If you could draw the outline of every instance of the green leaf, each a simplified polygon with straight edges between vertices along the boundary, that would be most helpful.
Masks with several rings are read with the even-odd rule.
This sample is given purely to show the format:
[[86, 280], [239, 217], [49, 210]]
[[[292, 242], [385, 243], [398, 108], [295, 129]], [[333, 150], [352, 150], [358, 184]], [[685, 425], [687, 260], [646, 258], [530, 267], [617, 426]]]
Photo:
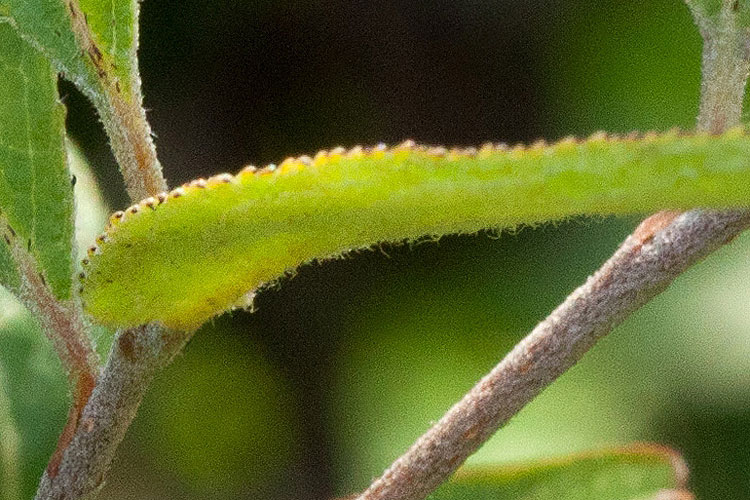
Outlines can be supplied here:
[[[133, 98], [131, 89], [139, 87], [136, 53], [137, 47], [137, 28], [138, 2], [134, 0], [113, 0], [109, 2], [93, 0], [0, 0], [0, 17], [14, 25], [22, 36], [45, 54], [58, 70], [75, 83], [95, 101], [106, 101], [110, 93], [120, 93], [127, 99]], [[116, 86], [121, 92], [115, 91]]]
[[3, 242], [0, 242], [0, 284], [4, 285], [10, 289], [17, 290], [20, 285], [20, 278], [16, 268], [16, 265], [8, 248]]
[[98, 0], [0, 0], [0, 22], [4, 21], [16, 27], [19, 34], [47, 57], [58, 71], [78, 86], [95, 104], [109, 136], [115, 156], [124, 174], [131, 196], [143, 197], [164, 189], [164, 182], [152, 143], [150, 129], [143, 110], [137, 59], [138, 32], [137, 26], [139, 0], [113, 0], [106, 2]]
[[48, 61], [23, 41], [9, 25], [0, 23], [0, 115], [0, 228], [5, 240], [0, 255], [0, 276], [3, 284], [13, 287], [19, 285], [18, 277], [11, 264], [10, 245], [29, 252], [35, 257], [54, 293], [60, 298], [69, 298], [72, 282], [73, 202], [71, 179], [67, 170], [64, 143], [65, 108], [58, 100], [55, 74]]
[[215, 314], [244, 302], [245, 294], [314, 258], [330, 258], [383, 241], [399, 241], [427, 235], [474, 232], [486, 228], [507, 228], [584, 214], [618, 214], [651, 212], [662, 209], [743, 206], [750, 205], [750, 138], [739, 128], [720, 137], [671, 133], [639, 137], [608, 137], [598, 133], [586, 141], [564, 140], [551, 146], [536, 144], [528, 148], [489, 145], [478, 150], [449, 150], [405, 144], [395, 148], [337, 150], [286, 161], [279, 166], [259, 170], [249, 167], [235, 176], [224, 175], [195, 182], [117, 213], [84, 262], [83, 297], [88, 312], [107, 326], [124, 327], [158, 320], [176, 329], [193, 329]]
[[[603, 451], [522, 465], [509, 465], [489, 467], [467, 467], [459, 471], [453, 479], [439, 488], [428, 500], [435, 500], [609, 500], [688, 499], [693, 497], [683, 489], [686, 481], [687, 470], [680, 456], [675, 452], [657, 445], [636, 445], [625, 449]], [[665, 496], [666, 491], [674, 491], [674, 496]]]

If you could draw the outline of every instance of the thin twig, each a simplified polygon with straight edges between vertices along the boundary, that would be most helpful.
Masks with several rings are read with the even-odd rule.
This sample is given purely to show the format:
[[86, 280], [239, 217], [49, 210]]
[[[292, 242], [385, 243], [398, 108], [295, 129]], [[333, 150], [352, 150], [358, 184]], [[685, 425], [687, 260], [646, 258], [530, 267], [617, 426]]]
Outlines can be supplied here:
[[[692, 211], [682, 214], [663, 212], [646, 219], [605, 264], [511, 351], [507, 356], [437, 423], [421, 437], [376, 480], [357, 500], [421, 500], [447, 479], [476, 450], [505, 423], [553, 381], [579, 360], [587, 350], [633, 312], [663, 290], [687, 268], [750, 227], [750, 211], [719, 212]], [[725, 1], [717, 27], [710, 27], [703, 21], [701, 28], [705, 39], [699, 128], [718, 133], [738, 122], [750, 63], [747, 52], [750, 37], [747, 32], [736, 28], [732, 2]]]
[[43, 330], [52, 343], [55, 350], [73, 386], [78, 374], [83, 373], [89, 374], [93, 380], [97, 373], [98, 359], [90, 340], [86, 335], [80, 305], [72, 301], [59, 301], [52, 292], [37, 264], [35, 259], [28, 251], [21, 238], [17, 236], [5, 217], [0, 214], [0, 227], [3, 231], [3, 236], [20, 276], [19, 298], [40, 320]]
[[415, 500], [424, 498], [439, 485], [495, 432], [553, 381], [579, 360], [586, 351], [636, 309], [663, 290], [685, 269], [731, 239], [750, 224], [750, 216], [745, 212], [724, 213], [691, 211], [674, 218], [674, 214], [662, 213], [645, 220], [606, 264], [524, 339], [479, 383], [360, 496], [358, 500]]
[[3, 216], [0, 216], [0, 226], [5, 229], [4, 237], [19, 273], [20, 281], [19, 298], [38, 318], [45, 334], [51, 342], [66, 373], [72, 391], [72, 402], [66, 422], [48, 467], [54, 473], [64, 450], [72, 437], [82, 410], [93, 389], [98, 372], [98, 357], [88, 336], [79, 302], [72, 300], [62, 302], [56, 298], [39, 269], [34, 258]]
[[64, 451], [63, 457], [55, 476], [45, 471], [36, 495], [36, 500], [73, 500], [95, 497], [103, 484], [104, 478], [116, 451], [135, 415], [145, 393], [157, 371], [168, 363], [182, 349], [191, 336], [183, 332], [169, 332], [158, 326], [151, 325], [127, 330], [118, 334], [112, 347], [108, 361], [82, 414], [75, 434], [69, 445]]
[[703, 33], [714, 28], [715, 24], [712, 20], [699, 0], [685, 0], [685, 2], [691, 11], [696, 24], [700, 31]]
[[[167, 185], [163, 176], [161, 167], [156, 156], [155, 147], [151, 138], [151, 129], [139, 100], [137, 105], [133, 105], [117, 95], [109, 95], [106, 100], [106, 104], [98, 107], [102, 121], [109, 137], [112, 150], [123, 175], [127, 192], [134, 202], [167, 191]], [[96, 103], [104, 99], [95, 98]]]
[[38, 273], [33, 263], [28, 260], [17, 260], [22, 276], [23, 282], [20, 295], [23, 301], [35, 314], [40, 321], [43, 329], [51, 341], [68, 374], [70, 381], [74, 386], [79, 375], [84, 375], [94, 380], [98, 372], [97, 367], [97, 356], [90, 341], [86, 336], [80, 309], [76, 303], [57, 301]]
[[741, 121], [742, 101], [748, 73], [748, 59], [750, 55], [750, 34], [748, 29], [736, 26], [735, 0], [723, 0], [723, 7], [718, 17], [718, 25], [702, 32], [704, 38], [703, 57], [703, 76], [701, 86], [701, 99], [698, 120], [698, 128], [716, 134]]

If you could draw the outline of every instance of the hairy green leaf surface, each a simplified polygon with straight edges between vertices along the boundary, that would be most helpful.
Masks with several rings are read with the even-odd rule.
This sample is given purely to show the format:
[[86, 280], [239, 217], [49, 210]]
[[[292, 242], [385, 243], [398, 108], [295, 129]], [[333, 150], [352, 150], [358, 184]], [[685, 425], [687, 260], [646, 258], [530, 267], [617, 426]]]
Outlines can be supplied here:
[[12, 264], [8, 249], [11, 240], [20, 239], [20, 244], [36, 258], [55, 294], [60, 298], [69, 298], [72, 280], [73, 196], [70, 177], [67, 169], [64, 142], [65, 108], [58, 100], [55, 74], [49, 62], [20, 38], [10, 25], [0, 23], [0, 141], [0, 229], [4, 239], [0, 253], [0, 282], [12, 287], [18, 284], [18, 277]]
[[20, 284], [20, 279], [10, 252], [6, 245], [0, 245], [0, 284], [12, 289], [17, 289]]
[[49, 58], [57, 69], [70, 79], [95, 100], [107, 100], [107, 94], [113, 91], [129, 98], [131, 86], [138, 85], [136, 50], [137, 46], [137, 26], [138, 2], [134, 0], [113, 0], [105, 2], [97, 0], [0, 0], [0, 20], [4, 19], [16, 27], [21, 35]]
[[449, 150], [404, 144], [390, 149], [382, 148], [323, 151], [314, 158], [302, 157], [258, 170], [250, 166], [235, 176], [222, 175], [198, 181], [140, 203], [113, 216], [106, 231], [89, 250], [81, 280], [86, 309], [99, 321], [110, 326], [129, 326], [157, 320], [173, 328], [193, 329], [215, 314], [242, 303], [245, 294], [314, 258], [330, 258], [383, 241], [396, 241], [536, 223], [575, 215], [642, 213], [665, 209], [742, 206], [750, 205], [750, 138], [739, 128], [719, 137], [673, 133], [608, 138], [599, 133], [584, 141], [566, 139], [552, 145], [538, 143], [528, 148], [487, 145], [478, 150]]
[[109, 137], [113, 152], [124, 175], [127, 187], [134, 200], [155, 193], [166, 187], [152, 142], [150, 129], [143, 111], [137, 60], [138, 33], [137, 28], [139, 0], [0, 0], [0, 22], [4, 21], [17, 28], [20, 35], [47, 56], [57, 70], [77, 85], [95, 104]]
[[[638, 445], [629, 448], [605, 451], [524, 465], [487, 467], [470, 467], [460, 470], [452, 480], [442, 486], [430, 496], [430, 500], [621, 500], [692, 499], [691, 495], [682, 489], [686, 480], [687, 470], [680, 456], [671, 450], [656, 445]], [[673, 491], [672, 496], [666, 496], [666, 491]]]

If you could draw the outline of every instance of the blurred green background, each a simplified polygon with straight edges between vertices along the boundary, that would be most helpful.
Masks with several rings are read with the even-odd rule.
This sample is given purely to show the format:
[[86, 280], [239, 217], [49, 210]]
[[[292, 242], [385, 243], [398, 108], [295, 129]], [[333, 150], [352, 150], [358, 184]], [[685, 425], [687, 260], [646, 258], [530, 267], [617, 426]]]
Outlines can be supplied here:
[[[616, 132], [694, 126], [699, 86], [700, 38], [681, 0], [516, 1], [502, 0], [285, 0], [149, 0], [142, 4], [141, 60], [145, 101], [169, 184], [334, 146], [413, 140], [447, 145], [474, 145], [488, 140], [514, 142], [607, 130]], [[312, 264], [258, 297], [257, 312], [224, 315], [202, 329], [170, 368], [160, 374], [124, 442], [103, 499], [324, 499], [362, 489], [610, 255], [639, 219], [569, 220], [511, 234], [454, 237], [413, 245], [388, 245], [338, 261]], [[700, 499], [745, 499], [750, 485], [750, 238], [741, 238], [692, 270], [602, 342], [470, 459], [471, 463], [514, 461], [642, 440], [665, 442], [683, 452], [692, 468], [692, 485]], [[63, 374], [34, 322], [14, 301], [4, 298], [0, 307], [0, 372], [20, 431], [24, 490], [30, 497], [64, 420], [66, 401]], [[83, 242], [101, 227], [103, 213], [127, 205], [119, 176], [92, 108], [65, 82], [60, 89], [69, 108], [68, 128], [102, 189], [104, 209], [86, 208]], [[101, 332], [98, 346], [105, 353], [110, 335]]]

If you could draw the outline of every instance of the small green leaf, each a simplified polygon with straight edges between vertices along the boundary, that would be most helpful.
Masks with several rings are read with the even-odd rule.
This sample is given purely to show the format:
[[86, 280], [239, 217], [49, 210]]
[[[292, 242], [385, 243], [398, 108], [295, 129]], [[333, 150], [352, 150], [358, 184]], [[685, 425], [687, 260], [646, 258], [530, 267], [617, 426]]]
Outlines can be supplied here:
[[12, 267], [8, 243], [24, 248], [36, 258], [55, 294], [62, 299], [69, 297], [72, 283], [73, 199], [71, 180], [67, 169], [64, 142], [65, 107], [58, 100], [55, 73], [48, 61], [21, 39], [9, 24], [0, 24], [0, 129], [0, 230], [3, 234], [2, 249], [0, 253], [0, 276], [3, 284], [13, 287], [18, 285], [18, 277]]
[[236, 176], [223, 175], [195, 182], [143, 202], [113, 216], [111, 222], [84, 263], [83, 296], [88, 313], [107, 326], [122, 327], [157, 321], [178, 329], [192, 330], [210, 317], [243, 302], [245, 294], [314, 258], [330, 258], [383, 241], [400, 241], [428, 235], [475, 232], [484, 228], [508, 228], [578, 215], [641, 213], [659, 210], [750, 205], [750, 138], [739, 128], [721, 136], [678, 134], [612, 137], [597, 133], [585, 142], [568, 139], [549, 146], [540, 143], [527, 148], [489, 145], [478, 150], [449, 150], [407, 144], [394, 148], [338, 150], [286, 161], [277, 168], [245, 169]]
[[[679, 454], [664, 447], [653, 445], [636, 445], [628, 448], [604, 451], [521, 465], [466, 467], [429, 497], [429, 500], [623, 500], [689, 499], [693, 497], [684, 489], [687, 478], [687, 469]], [[672, 496], [665, 495], [667, 491], [672, 492]]]
[[143, 109], [137, 58], [138, 28], [137, 24], [139, 0], [113, 0], [105, 2], [98, 0], [0, 0], [0, 22], [4, 21], [14, 26], [22, 37], [46, 56], [57, 70], [74, 83], [91, 99], [98, 111], [109, 137], [116, 158], [124, 174], [128, 190], [135, 199], [155, 193], [166, 187], [152, 142], [150, 129]]
[[137, 26], [138, 2], [134, 0], [114, 0], [107, 2], [96, 0], [0, 0], [0, 17], [14, 25], [22, 36], [45, 54], [57, 69], [95, 100], [107, 101], [107, 94], [118, 86], [122, 94], [127, 98], [131, 97], [130, 87], [139, 86], [136, 54], [137, 44]]
[[112, 58], [108, 69], [112, 73], [113, 82], [119, 82], [122, 93], [127, 98], [133, 98], [131, 87], [140, 85], [138, 73], [137, 50], [138, 34], [137, 27], [139, 0], [112, 0], [106, 3], [99, 0], [79, 0], [80, 10], [86, 17], [93, 41], [98, 43], [98, 48], [102, 54], [102, 58]]

